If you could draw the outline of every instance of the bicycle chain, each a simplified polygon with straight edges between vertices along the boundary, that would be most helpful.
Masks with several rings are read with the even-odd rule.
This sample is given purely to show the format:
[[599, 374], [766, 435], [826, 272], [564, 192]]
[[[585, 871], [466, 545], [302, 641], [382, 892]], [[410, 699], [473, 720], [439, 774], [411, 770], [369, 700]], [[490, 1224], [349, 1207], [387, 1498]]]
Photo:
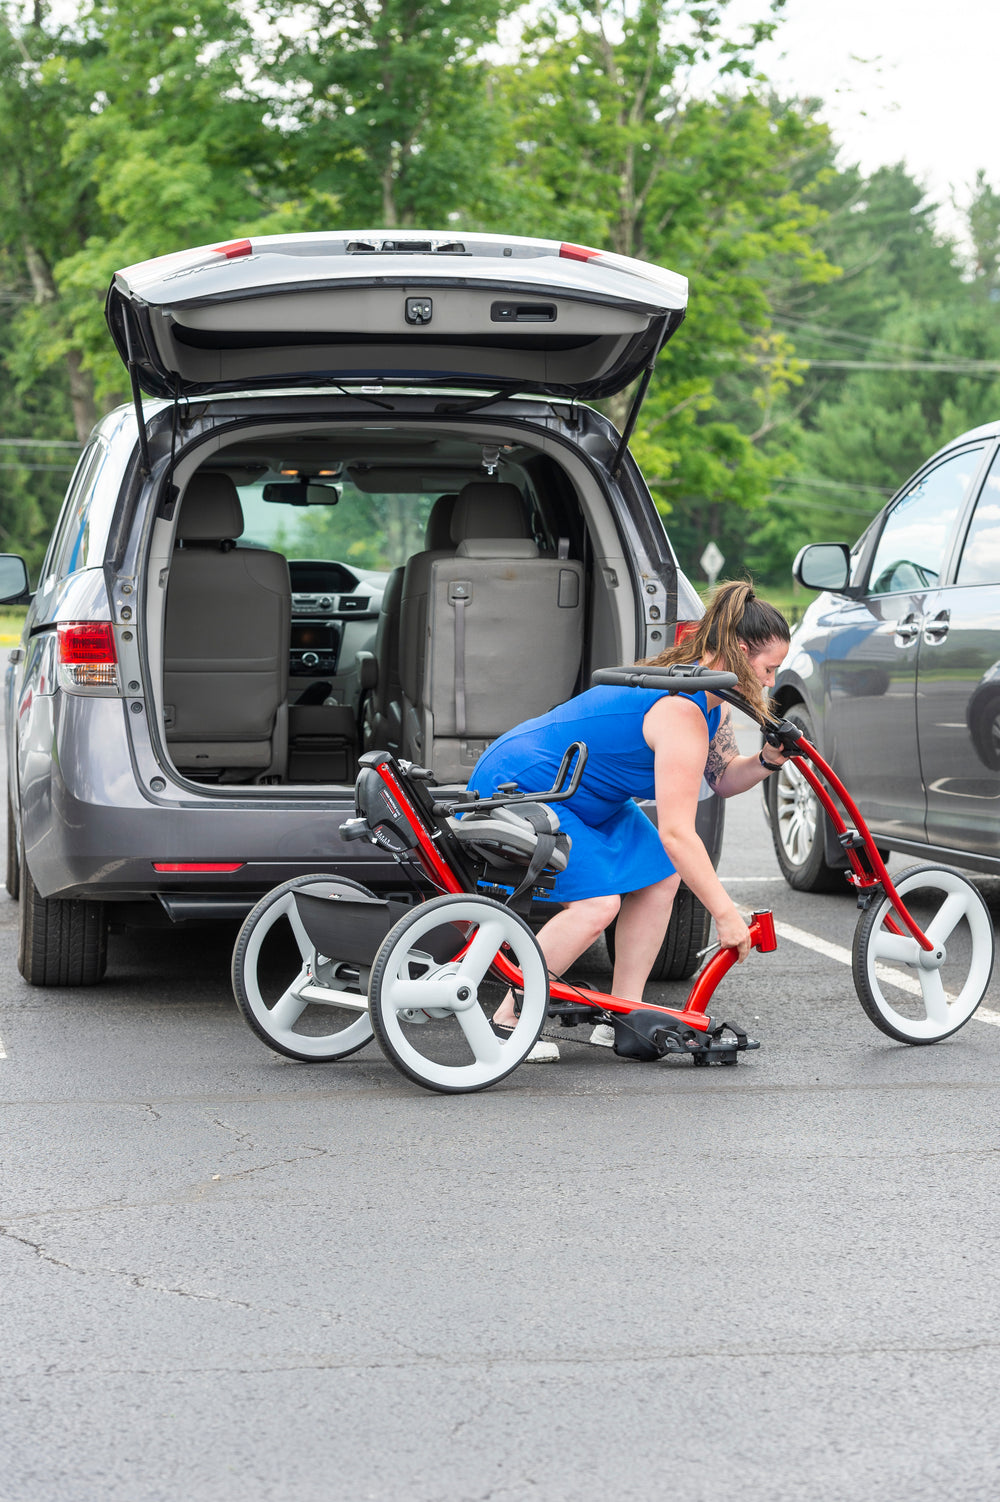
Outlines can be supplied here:
[[554, 1043], [573, 1043], [578, 1046], [591, 1047], [606, 1052], [613, 1052], [613, 1048], [606, 1044], [593, 1043], [589, 1038], [577, 1038], [570, 1035], [576, 1030], [569, 1028], [561, 1028], [558, 1033], [544, 1031], [540, 1033], [537, 1041], [550, 1041]]

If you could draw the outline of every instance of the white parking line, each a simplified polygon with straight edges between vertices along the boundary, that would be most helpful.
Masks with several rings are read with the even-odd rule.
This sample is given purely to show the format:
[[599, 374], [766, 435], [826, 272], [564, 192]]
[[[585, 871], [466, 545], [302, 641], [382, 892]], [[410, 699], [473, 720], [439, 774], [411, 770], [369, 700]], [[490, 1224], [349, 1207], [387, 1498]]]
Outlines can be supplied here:
[[[810, 950], [838, 963], [851, 966], [852, 962], [851, 951], [791, 925], [775, 920], [775, 932], [782, 939]], [[920, 994], [919, 982], [886, 967], [878, 966], [876, 971], [884, 982], [911, 994]], [[1000, 1027], [1000, 1012], [980, 1006], [970, 1020], [978, 1020], [987, 1024]]]
[[3, 1041], [2, 1037], [0, 1037], [0, 1059], [4, 1059], [8, 1057]]

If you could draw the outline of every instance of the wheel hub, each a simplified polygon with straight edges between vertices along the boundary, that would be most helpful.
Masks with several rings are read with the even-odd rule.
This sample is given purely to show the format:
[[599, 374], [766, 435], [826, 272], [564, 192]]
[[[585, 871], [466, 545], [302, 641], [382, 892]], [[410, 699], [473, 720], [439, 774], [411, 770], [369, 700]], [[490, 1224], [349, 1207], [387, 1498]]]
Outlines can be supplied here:
[[936, 945], [932, 951], [926, 951], [918, 946], [918, 964], [920, 968], [930, 971], [941, 969], [946, 962], [947, 952], [944, 945]]

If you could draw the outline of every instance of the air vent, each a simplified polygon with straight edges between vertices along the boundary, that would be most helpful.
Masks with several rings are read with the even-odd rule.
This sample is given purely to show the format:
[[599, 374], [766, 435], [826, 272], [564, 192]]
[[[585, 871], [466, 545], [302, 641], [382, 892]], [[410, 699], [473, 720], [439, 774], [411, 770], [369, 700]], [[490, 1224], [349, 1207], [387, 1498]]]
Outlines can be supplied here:
[[342, 614], [363, 613], [368, 610], [370, 603], [370, 597], [359, 597], [355, 595], [342, 595], [339, 601], [339, 609]]

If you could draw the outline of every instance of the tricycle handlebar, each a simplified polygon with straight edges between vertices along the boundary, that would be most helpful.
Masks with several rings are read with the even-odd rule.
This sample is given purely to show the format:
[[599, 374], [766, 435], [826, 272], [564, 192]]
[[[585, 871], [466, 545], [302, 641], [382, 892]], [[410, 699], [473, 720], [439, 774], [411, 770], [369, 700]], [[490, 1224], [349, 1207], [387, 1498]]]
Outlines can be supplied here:
[[716, 693], [735, 688], [738, 682], [737, 674], [706, 668], [694, 663], [663, 666], [639, 664], [600, 669], [591, 674], [594, 686], [609, 685], [655, 689], [667, 692], [687, 694], [700, 691]]

